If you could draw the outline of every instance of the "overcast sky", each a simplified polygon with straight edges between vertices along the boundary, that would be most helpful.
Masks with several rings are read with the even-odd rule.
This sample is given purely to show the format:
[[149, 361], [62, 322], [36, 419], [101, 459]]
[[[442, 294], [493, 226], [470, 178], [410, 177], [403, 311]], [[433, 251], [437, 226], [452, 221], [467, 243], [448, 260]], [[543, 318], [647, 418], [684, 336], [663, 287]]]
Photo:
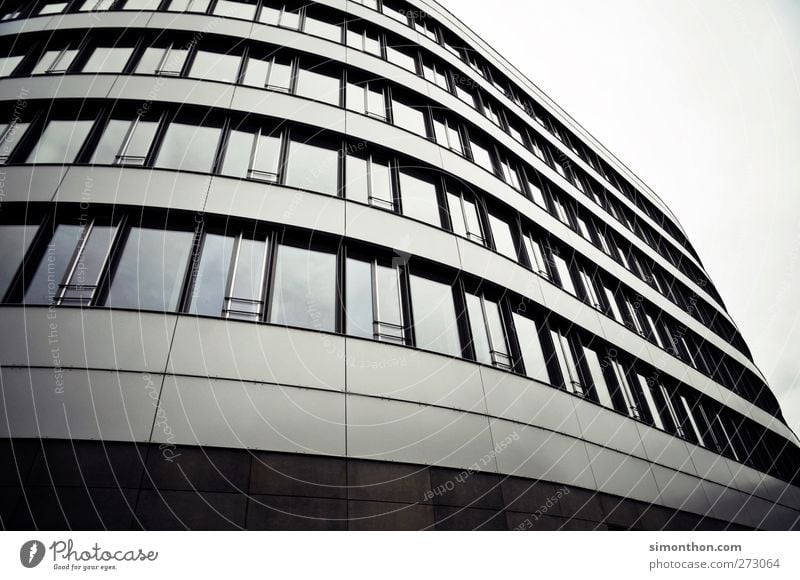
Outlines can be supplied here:
[[800, 0], [492, 0], [441, 0], [443, 4], [520, 70], [648, 184], [677, 215], [776, 394], [791, 427], [800, 434], [800, 155]]

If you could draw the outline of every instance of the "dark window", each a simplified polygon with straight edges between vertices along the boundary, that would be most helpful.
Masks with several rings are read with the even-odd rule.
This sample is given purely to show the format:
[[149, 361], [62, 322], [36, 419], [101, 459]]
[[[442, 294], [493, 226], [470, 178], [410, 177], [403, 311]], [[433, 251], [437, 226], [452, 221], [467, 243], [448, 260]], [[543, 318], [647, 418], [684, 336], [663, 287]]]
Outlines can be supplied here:
[[34, 237], [38, 229], [36, 225], [14, 224], [1, 224], [0, 229], [0, 300], [4, 296]]

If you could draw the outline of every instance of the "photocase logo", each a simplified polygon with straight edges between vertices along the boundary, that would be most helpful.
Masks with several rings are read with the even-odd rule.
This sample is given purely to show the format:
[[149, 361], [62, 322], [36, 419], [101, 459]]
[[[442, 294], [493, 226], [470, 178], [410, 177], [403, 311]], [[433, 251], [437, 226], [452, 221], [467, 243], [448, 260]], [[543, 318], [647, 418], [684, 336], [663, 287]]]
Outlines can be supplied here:
[[29, 540], [23, 544], [20, 550], [20, 560], [22, 565], [27, 568], [33, 568], [40, 564], [45, 555], [45, 547], [43, 543], [37, 540]]

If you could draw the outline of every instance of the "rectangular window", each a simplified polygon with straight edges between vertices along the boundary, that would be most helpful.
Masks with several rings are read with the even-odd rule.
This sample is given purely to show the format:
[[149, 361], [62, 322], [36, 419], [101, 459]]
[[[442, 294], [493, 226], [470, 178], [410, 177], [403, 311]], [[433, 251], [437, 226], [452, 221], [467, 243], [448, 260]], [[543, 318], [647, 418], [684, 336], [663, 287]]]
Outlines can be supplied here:
[[501, 174], [504, 181], [515, 189], [521, 192], [522, 185], [516, 168], [506, 159], [500, 158], [500, 164]]
[[208, 173], [212, 170], [221, 131], [218, 127], [206, 127], [173, 121], [169, 126], [159, 149], [155, 163], [155, 167]]
[[121, 73], [125, 68], [133, 52], [133, 47], [116, 48], [104, 47], [98, 47], [93, 50], [91, 55], [82, 68], [82, 72], [87, 73]]
[[206, 12], [210, 3], [210, 0], [171, 0], [168, 9], [169, 11], [184, 12], [191, 12], [202, 13]]
[[610, 309], [607, 313], [618, 322], [624, 324], [624, 319], [620, 310], [616, 297], [615, 293], [612, 289], [607, 286], [604, 286], [606, 301], [608, 308]]
[[394, 211], [395, 204], [389, 161], [382, 161], [372, 156], [363, 158], [348, 154], [346, 158], [346, 195], [348, 199]]
[[340, 76], [335, 75], [325, 71], [320, 66], [315, 69], [305, 68], [301, 65], [298, 69], [295, 92], [299, 96], [324, 102], [336, 106], [340, 106], [340, 87], [341, 81]]
[[562, 375], [563, 385], [569, 392], [580, 395], [584, 395], [585, 391], [584, 387], [581, 382], [571, 347], [569, 339], [564, 333], [558, 330], [551, 330], [551, 337], [553, 341], [557, 361], [558, 361]]
[[22, 60], [24, 55], [15, 55], [13, 56], [0, 57], [0, 78], [10, 76], [14, 71]]
[[61, 284], [55, 302], [61, 304], [68, 304], [89, 305], [94, 300], [100, 275], [108, 256], [117, 231], [117, 226], [99, 223], [94, 220], [83, 226], [71, 263]]
[[252, 2], [225, 0], [218, 0], [214, 8], [213, 13], [220, 16], [224, 16], [249, 20], [254, 20], [256, 13], [256, 3]]
[[438, 282], [420, 276], [410, 275], [410, 288], [414, 322], [414, 331], [417, 347], [454, 356], [461, 356], [461, 349], [452, 289], [449, 285]]
[[74, 163], [78, 154], [93, 124], [93, 120], [50, 120], [26, 162], [28, 163], [46, 163], [57, 164]]
[[555, 266], [555, 269], [557, 274], [560, 287], [571, 294], [577, 297], [577, 293], [571, 276], [570, 269], [565, 259], [561, 256], [553, 252], [552, 257], [552, 261]]
[[526, 181], [528, 193], [533, 201], [539, 206], [549, 212], [547, 201], [546, 201], [544, 192], [538, 181], [528, 178]]
[[661, 419], [658, 407], [657, 407], [651, 388], [652, 381], [650, 381], [637, 372], [637, 376], [642, 394], [647, 405], [649, 413], [656, 427], [664, 431], [664, 425]]
[[605, 379], [603, 372], [603, 367], [598, 354], [593, 350], [585, 346], [583, 347], [584, 357], [590, 374], [594, 389], [599, 403], [608, 408], [613, 409], [615, 408], [611, 394], [611, 391]]
[[672, 398], [671, 394], [663, 383], [659, 381], [659, 388], [667, 410], [675, 430], [675, 434], [681, 437], [686, 437], [674, 402]]
[[635, 419], [640, 419], [640, 414], [637, 399], [632, 392], [628, 382], [625, 370], [621, 363], [616, 358], [610, 358], [612, 371], [622, 394], [627, 408], [626, 411], [629, 416]]
[[157, 10], [160, 4], [160, 0], [127, 0], [124, 5], [123, 9], [128, 10]]
[[234, 177], [251, 179], [271, 183], [279, 183], [279, 164], [282, 138], [280, 134], [274, 135], [263, 133], [261, 129], [254, 131], [246, 131], [235, 129], [230, 132], [221, 171], [223, 175]]
[[30, 126], [30, 123], [15, 121], [9, 124], [0, 124], [0, 165], [7, 163], [16, 146], [22, 139]]
[[436, 115], [433, 120], [435, 139], [440, 146], [445, 147], [454, 151], [460, 155], [464, 155], [463, 145], [460, 133], [457, 125], [444, 116]]
[[290, 92], [292, 85], [292, 59], [285, 56], [275, 56], [266, 59], [252, 58], [248, 58], [247, 66], [244, 74], [243, 83], [250, 86], [284, 92]]
[[263, 5], [259, 17], [259, 21], [263, 23], [275, 26], [279, 26], [290, 29], [298, 30], [300, 24], [301, 6], [281, 3], [275, 6]]
[[515, 261], [518, 261], [518, 257], [511, 226], [507, 221], [489, 213], [489, 222], [493, 238], [496, 251]]
[[338, 150], [313, 144], [306, 141], [292, 139], [289, 145], [288, 158], [286, 166], [286, 172], [285, 185], [335, 196], [338, 192], [339, 156]]
[[397, 268], [352, 258], [348, 258], [346, 268], [346, 286], [347, 334], [402, 344], [405, 342], [405, 326], [403, 321], [402, 302], [400, 287], [400, 275]]
[[583, 268], [579, 266], [578, 271], [579, 276], [585, 292], [585, 301], [591, 306], [599, 310], [602, 310], [602, 303], [597, 292], [594, 282], [594, 277]]
[[64, 278], [68, 268], [83, 234], [84, 226], [77, 224], [58, 224], [47, 246], [46, 252], [36, 269], [33, 276], [24, 291], [24, 304], [56, 304], [60, 292], [60, 285]]
[[154, 139], [159, 123], [155, 121], [145, 121], [138, 118], [131, 120], [111, 119], [106, 126], [91, 160], [93, 164], [122, 165], [132, 165], [141, 166], [145, 164], [150, 147]]
[[142, 310], [175, 311], [178, 306], [182, 285], [191, 251], [193, 233], [189, 231], [168, 230], [163, 228], [132, 227], [117, 265], [106, 302], [106, 306]]
[[477, 143], [473, 140], [470, 141], [470, 146], [473, 162], [488, 171], [494, 174], [494, 165], [492, 160], [492, 156], [489, 149]]
[[229, 286], [223, 312], [226, 317], [250, 320], [260, 320], [264, 310], [263, 283], [266, 260], [267, 244], [265, 240], [249, 239], [241, 235], [237, 239], [232, 261]]
[[447, 196], [450, 219], [453, 232], [458, 235], [484, 245], [486, 240], [483, 232], [476, 202], [474, 200], [467, 198], [460, 192], [456, 193], [448, 191]]
[[436, 27], [435, 23], [431, 20], [427, 19], [423, 19], [419, 20], [414, 20], [413, 25], [415, 30], [429, 39], [434, 42], [438, 42], [437, 38]]
[[393, 121], [395, 125], [424, 137], [428, 137], [425, 119], [425, 115], [422, 107], [415, 107], [393, 97], [392, 103]]
[[66, 73], [78, 53], [78, 49], [62, 48], [64, 49], [50, 50], [46, 51], [33, 69], [31, 74], [35, 75], [40, 74], [61, 74]]
[[547, 367], [536, 324], [533, 320], [524, 316], [514, 313], [513, 318], [515, 328], [522, 356], [522, 360], [525, 368], [525, 373], [527, 376], [545, 383], [550, 383]]
[[402, 170], [399, 172], [400, 194], [403, 214], [410, 217], [426, 222], [437, 227], [441, 227], [436, 183], [430, 179], [411, 174]]
[[37, 15], [44, 15], [62, 13], [66, 9], [68, 2], [50, 2], [45, 4], [41, 7], [37, 13]]
[[110, 10], [116, 0], [85, 0], [79, 10], [82, 11], [101, 11]]
[[417, 68], [416, 59], [413, 53], [408, 48], [400, 47], [400, 45], [387, 45], [386, 50], [387, 59], [389, 62], [401, 67], [412, 73], [417, 74]]
[[466, 293], [465, 298], [469, 317], [473, 348], [477, 361], [507, 369], [513, 368], [501, 313], [498, 303], [470, 293]]
[[496, 105], [491, 102], [487, 101], [484, 103], [483, 110], [484, 116], [486, 116], [491, 122], [499, 127], [503, 127], [502, 126], [501, 118]]
[[16, 224], [1, 224], [0, 229], [0, 301], [8, 290], [13, 278], [22, 262], [38, 229], [36, 225]]
[[146, 49], [139, 62], [135, 70], [136, 74], [152, 74], [170, 76], [180, 76], [184, 65], [188, 55], [188, 50], [168, 46], [163, 48], [157, 47], [150, 47]]
[[384, 14], [397, 21], [407, 26], [409, 25], [409, 20], [407, 14], [405, 10], [401, 8], [393, 6], [390, 1], [384, 0], [382, 4], [382, 10]]
[[281, 244], [278, 248], [274, 284], [270, 308], [270, 322], [291, 326], [295, 326], [322, 331], [335, 332], [336, 308], [336, 254]]
[[189, 313], [213, 316], [221, 316], [224, 308], [227, 292], [233, 250], [237, 239], [235, 236], [206, 233], [203, 238], [200, 258], [196, 268], [189, 309]]
[[341, 42], [342, 33], [342, 29], [341, 25], [332, 23], [312, 15], [306, 14], [304, 26], [304, 31], [308, 34], [324, 38], [338, 43]]
[[351, 110], [361, 114], [365, 114], [385, 121], [387, 117], [386, 104], [384, 93], [384, 88], [382, 84], [373, 82], [360, 83], [348, 82], [346, 86], [346, 107]]
[[350, 26], [347, 30], [346, 37], [347, 45], [351, 48], [366, 52], [379, 57], [381, 56], [381, 48], [380, 35], [376, 32]]
[[533, 271], [538, 274], [549, 280], [551, 279], [548, 263], [549, 263], [544, 251], [543, 247], [539, 240], [530, 233], [523, 234], [523, 240], [530, 264]]
[[423, 70], [423, 75], [425, 79], [442, 89], [449, 92], [449, 84], [448, 84], [446, 71], [442, 66], [437, 63], [423, 62], [422, 68]]
[[209, 80], [230, 83], [234, 83], [238, 81], [238, 73], [241, 61], [241, 57], [238, 55], [227, 54], [198, 50], [195, 55], [189, 71], [189, 76], [204, 80]]

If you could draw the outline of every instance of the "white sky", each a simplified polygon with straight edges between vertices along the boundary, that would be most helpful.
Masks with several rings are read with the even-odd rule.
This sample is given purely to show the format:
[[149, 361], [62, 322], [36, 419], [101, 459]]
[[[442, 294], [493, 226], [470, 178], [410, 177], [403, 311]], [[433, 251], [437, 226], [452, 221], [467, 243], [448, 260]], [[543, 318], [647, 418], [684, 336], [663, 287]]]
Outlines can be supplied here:
[[527, 76], [650, 186], [677, 215], [781, 403], [790, 426], [800, 434], [800, 106], [800, 0], [494, 0], [489, 4], [482, 0], [439, 0], [448, 9]]

